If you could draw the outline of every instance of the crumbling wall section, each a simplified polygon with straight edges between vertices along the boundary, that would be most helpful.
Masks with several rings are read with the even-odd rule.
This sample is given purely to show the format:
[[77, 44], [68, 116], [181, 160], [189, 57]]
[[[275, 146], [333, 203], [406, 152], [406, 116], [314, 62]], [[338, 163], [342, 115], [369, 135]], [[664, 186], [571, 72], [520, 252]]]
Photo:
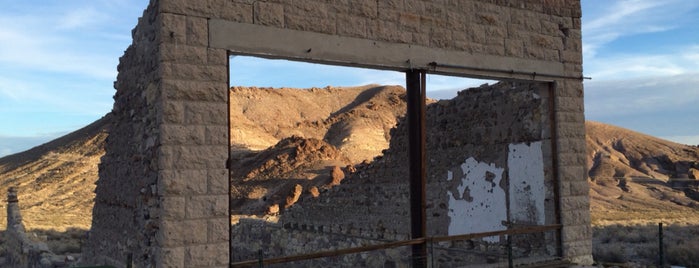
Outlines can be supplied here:
[[33, 241], [28, 237], [23, 223], [16, 191], [15, 187], [9, 187], [7, 197], [7, 228], [4, 233], [3, 241], [3, 245], [6, 250], [6, 254], [4, 262], [0, 263], [0, 266], [7, 267], [35, 267], [40, 268], [59, 267], [67, 264], [52, 252], [45, 243]]
[[[428, 236], [442, 236], [497, 231], [527, 226], [556, 224], [558, 220], [555, 202], [556, 187], [552, 163], [548, 83], [533, 83], [504, 82], [493, 86], [486, 86], [463, 91], [455, 99], [431, 104], [427, 110], [427, 171], [428, 177], [427, 194]], [[278, 257], [343, 247], [342, 241], [361, 238], [365, 240], [360, 245], [410, 239], [408, 167], [407, 122], [403, 120], [392, 132], [391, 147], [373, 162], [359, 167], [339, 185], [320, 193], [320, 197], [306, 197], [280, 215], [279, 222], [260, 229], [264, 222], [241, 221], [233, 227], [232, 251], [235, 259], [255, 258], [256, 250], [262, 250], [267, 257]], [[442, 265], [462, 265], [470, 263], [487, 263], [487, 250], [477, 254], [453, 254], [458, 251], [479, 252], [472, 244], [482, 240], [437, 245], [433, 257]], [[558, 240], [554, 232], [515, 238], [520, 250], [529, 258], [549, 259], [556, 256]], [[498, 237], [489, 237], [483, 240], [484, 249], [495, 250], [505, 242]], [[282, 234], [293, 237], [296, 244], [304, 244], [302, 248], [288, 247], [289, 239], [268, 239]], [[397, 263], [404, 263], [409, 259], [389, 259]]]

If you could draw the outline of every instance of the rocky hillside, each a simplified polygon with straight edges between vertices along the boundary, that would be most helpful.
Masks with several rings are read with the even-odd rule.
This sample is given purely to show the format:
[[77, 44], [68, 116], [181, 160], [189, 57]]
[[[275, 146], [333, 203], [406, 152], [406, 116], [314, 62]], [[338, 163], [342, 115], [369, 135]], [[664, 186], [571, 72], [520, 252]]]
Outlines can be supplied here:
[[[343, 88], [281, 89], [235, 87], [231, 89], [232, 157], [237, 160], [233, 175], [233, 214], [264, 214], [278, 212], [297, 201], [302, 194], [317, 195], [341, 181], [347, 173], [353, 171], [353, 165], [370, 162], [389, 145], [390, 130], [405, 112], [404, 88], [396, 86], [370, 86]], [[674, 143], [620, 128], [596, 122], [587, 122], [586, 127], [593, 221], [602, 224], [631, 219], [686, 219], [698, 222], [696, 194], [693, 183], [699, 174], [699, 148]], [[97, 165], [102, 154], [109, 120], [107, 116], [87, 127], [25, 152], [0, 158], [0, 193], [5, 194], [8, 186], [17, 186], [27, 228], [52, 228], [60, 230], [69, 227], [89, 228], [94, 187], [97, 176]], [[0, 212], [0, 228], [4, 228], [5, 214]]]
[[591, 206], [593, 221], [600, 224], [611, 223], [628, 219], [639, 219], [676, 221], [688, 219], [699, 221], [697, 214], [699, 196], [696, 191], [696, 182], [699, 178], [699, 147], [679, 144], [618, 127], [596, 122], [586, 122], [588, 163], [592, 199]]
[[[109, 126], [109, 115], [108, 115], [83, 128], [52, 141], [20, 153], [0, 158], [0, 192], [5, 200], [8, 188], [13, 186], [17, 188], [20, 205], [26, 227], [30, 229], [51, 229], [62, 231], [69, 227], [88, 229], [91, 224], [91, 218], [93, 203], [95, 184], [98, 177], [97, 167], [104, 152], [104, 145]], [[0, 216], [0, 228], [4, 230], [6, 223], [6, 216], [4, 212]], [[0, 205], [5, 212], [6, 205], [3, 201]]]

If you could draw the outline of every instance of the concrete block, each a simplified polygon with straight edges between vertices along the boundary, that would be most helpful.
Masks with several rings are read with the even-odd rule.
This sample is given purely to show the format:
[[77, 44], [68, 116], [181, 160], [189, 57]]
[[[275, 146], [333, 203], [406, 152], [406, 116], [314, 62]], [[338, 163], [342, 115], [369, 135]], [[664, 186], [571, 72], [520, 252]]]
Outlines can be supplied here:
[[558, 129], [557, 134], [558, 139], [585, 139], [585, 132], [584, 123], [580, 122], [570, 123], [572, 122], [558, 122], [557, 125]]
[[228, 126], [228, 104], [225, 102], [187, 102], [185, 105], [185, 124], [196, 124], [211, 125]]
[[186, 20], [186, 44], [194, 46], [199, 46], [204, 47], [208, 46], [208, 22], [206, 18], [198, 17], [188, 16]]
[[[169, 169], [167, 170], [161, 170], [158, 182], [158, 188], [160, 192], [167, 196], [170, 195], [194, 195], [207, 193], [207, 170], [181, 170]], [[174, 147], [173, 145], [168, 147]]]
[[188, 101], [205, 101], [226, 103], [228, 96], [228, 82], [222, 82], [196, 81], [171, 79], [163, 79], [162, 84], [163, 94], [167, 100]]
[[192, 244], [201, 244], [207, 242], [207, 232], [208, 224], [206, 220], [163, 220], [161, 224], [161, 228], [158, 233], [157, 238], [159, 244], [165, 247], [180, 247]]
[[[583, 166], [583, 168], [586, 164], [586, 155], [581, 153], [573, 152], [566, 152], [561, 150], [561, 152], [559, 155], [559, 165], [562, 166]], [[585, 177], [581, 178], [579, 179], [584, 179]]]
[[189, 46], [184, 44], [168, 43], [162, 43], [159, 51], [161, 52], [160, 55], [162, 61], [168, 61], [188, 63], [195, 64], [206, 64], [208, 61], [207, 49], [205, 47], [193, 46]]
[[161, 42], [167, 43], [182, 44], [182, 45], [186, 44], [186, 19], [187, 17], [183, 15], [163, 13], [158, 16], [160, 22], [160, 26], [158, 34]]
[[[588, 215], [589, 213], [589, 197], [587, 196], [573, 196], [563, 197], [563, 195], [560, 199], [561, 201], [560, 208], [561, 206], [561, 211], [566, 211], [583, 210], [588, 211]], [[562, 222], [563, 224], [567, 224], [566, 222]]]
[[337, 15], [337, 25], [345, 25], [348, 27], [337, 27], [337, 35], [356, 37], [365, 37], [367, 34], [367, 27], [366, 18], [356, 16], [346, 15]]
[[228, 195], [205, 195], [201, 196], [191, 196], [186, 198], [186, 217], [189, 219], [195, 219], [217, 217], [224, 216], [228, 216]]
[[229, 194], [229, 173], [228, 169], [209, 169], [208, 172], [208, 194]]
[[227, 242], [229, 241], [230, 227], [230, 220], [227, 216], [222, 218], [212, 219], [208, 220], [209, 227], [208, 232], [208, 241], [214, 243]]
[[163, 124], [161, 127], [161, 144], [174, 145], [204, 145], [206, 137], [205, 126], [189, 125], [185, 125]]
[[228, 145], [229, 129], [227, 125], [209, 125], [205, 127], [205, 143], [209, 145]]
[[228, 69], [226, 66], [218, 65], [210, 66], [212, 65], [187, 64], [168, 62], [163, 62], [160, 67], [160, 75], [164, 78], [211, 82], [228, 82]]
[[284, 28], [284, 5], [280, 3], [256, 2], [254, 4], [254, 23], [256, 24], [274, 26]]
[[228, 66], [228, 59], [229, 55], [227, 50], [223, 49], [207, 48], [207, 54], [208, 64], [211, 65], [219, 65]]
[[211, 168], [219, 169], [221, 168], [225, 168], [225, 163], [228, 157], [227, 146], [203, 146], [168, 145], [160, 147], [158, 161], [159, 167], [163, 169], [194, 170], [199, 170]]
[[173, 197], [167, 196], [161, 198], [162, 219], [169, 220], [181, 220], [185, 219], [186, 215], [185, 198], [181, 196], [175, 196]]
[[195, 267], [202, 266], [211, 267], [219, 265], [228, 265], [229, 259], [229, 248], [230, 246], [228, 242], [223, 243], [200, 245], [196, 245], [188, 246], [185, 251], [185, 267]]

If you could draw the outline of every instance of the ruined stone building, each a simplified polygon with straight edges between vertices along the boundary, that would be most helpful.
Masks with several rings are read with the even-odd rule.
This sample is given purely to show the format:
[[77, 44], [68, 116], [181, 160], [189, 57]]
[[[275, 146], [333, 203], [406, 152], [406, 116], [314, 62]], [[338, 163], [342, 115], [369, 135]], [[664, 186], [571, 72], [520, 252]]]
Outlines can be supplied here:
[[[409, 82], [412, 74], [438, 74], [509, 81], [500, 88], [480, 89], [464, 95], [448, 105], [433, 105], [428, 112], [444, 115], [445, 120], [426, 123], [438, 137], [426, 143], [440, 155], [433, 169], [428, 166], [426, 194], [428, 236], [445, 236], [515, 229], [524, 226], [558, 226], [526, 244], [514, 237], [515, 250], [540, 252], [544, 255], [583, 264], [591, 262], [591, 235], [585, 161], [580, 5], [577, 0], [532, 0], [510, 1], [476, 0], [360, 0], [338, 1], [312, 0], [152, 0], [132, 32], [133, 42], [120, 59], [113, 110], [114, 119], [100, 168], [90, 237], [84, 252], [86, 262], [122, 266], [130, 259], [135, 267], [224, 267], [249, 255], [238, 244], [252, 245], [256, 237], [252, 234], [259, 230], [292, 232], [301, 242], [309, 231], [328, 240], [351, 241], [361, 245], [370, 241], [398, 241], [410, 238], [410, 217], [407, 205], [392, 210], [377, 204], [334, 210], [334, 214], [318, 215], [313, 211], [325, 211], [322, 200], [334, 198], [353, 203], [352, 197], [369, 196], [377, 200], [409, 200], [410, 186], [389, 179], [410, 176], [407, 170], [390, 174], [374, 188], [369, 185], [340, 186], [329, 196], [288, 211], [277, 226], [241, 222], [232, 229], [229, 216], [229, 172], [227, 168], [230, 126], [234, 123], [228, 121], [229, 55], [245, 55], [406, 72]], [[405, 261], [389, 253], [365, 256], [364, 264], [400, 265]], [[385, 170], [408, 158], [397, 150], [374, 164]], [[454, 259], [446, 251], [436, 253], [444, 264], [471, 261]], [[395, 144], [412, 144], [407, 136], [396, 136]], [[499, 243], [505, 236], [484, 238], [484, 242]], [[482, 200], [480, 208], [470, 207], [473, 200]]]

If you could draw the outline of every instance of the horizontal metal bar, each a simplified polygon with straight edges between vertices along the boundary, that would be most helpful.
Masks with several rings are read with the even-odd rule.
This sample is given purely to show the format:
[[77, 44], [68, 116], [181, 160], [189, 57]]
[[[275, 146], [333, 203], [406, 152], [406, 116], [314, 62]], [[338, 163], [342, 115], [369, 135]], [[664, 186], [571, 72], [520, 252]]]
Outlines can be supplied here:
[[[429, 242], [437, 242], [474, 239], [492, 236], [525, 234], [542, 232], [560, 229], [562, 225], [557, 224], [553, 225], [534, 226], [497, 231], [461, 235], [420, 238], [359, 247], [319, 252], [309, 254], [297, 255], [268, 259], [264, 259], [261, 264], [271, 264], [282, 263], [342, 255], [357, 253], [376, 250], [393, 248], [397, 247], [413, 245]], [[246, 267], [255, 266], [260, 264], [260, 260], [250, 260], [230, 264], [230, 267]]]
[[512, 235], [523, 234], [536, 233], [555, 230], [561, 229], [562, 225], [558, 224], [553, 225], [535, 226], [498, 231], [479, 233], [459, 235], [449, 236], [432, 237], [428, 238], [428, 241], [433, 242], [438, 242], [460, 240], [466, 240], [493, 236], [506, 235]]

